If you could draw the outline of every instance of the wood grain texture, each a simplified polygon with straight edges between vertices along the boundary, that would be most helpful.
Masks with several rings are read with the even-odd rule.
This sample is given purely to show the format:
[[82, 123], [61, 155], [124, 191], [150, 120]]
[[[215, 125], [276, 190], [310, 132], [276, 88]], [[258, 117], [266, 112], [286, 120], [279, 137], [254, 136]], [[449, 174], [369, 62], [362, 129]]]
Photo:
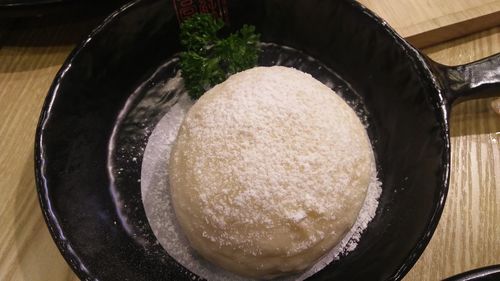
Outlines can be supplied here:
[[[490, 106], [491, 99], [482, 99], [465, 102], [452, 107], [451, 121], [451, 177], [448, 197], [442, 217], [429, 245], [415, 266], [406, 277], [404, 281], [430, 281], [439, 280], [475, 268], [493, 264], [500, 264], [500, 117]], [[500, 28], [494, 29], [424, 50], [430, 57], [442, 63], [453, 65], [466, 63], [500, 52]]]
[[[43, 101], [54, 76], [62, 63], [80, 37], [84, 36], [93, 25], [83, 24], [79, 26], [47, 26], [13, 30], [14, 26], [0, 25], [0, 148], [0, 223], [0, 280], [4, 281], [70, 281], [77, 280], [54, 245], [42, 217], [35, 192], [33, 166], [33, 147], [35, 128]], [[437, 280], [472, 268], [500, 262], [500, 171], [500, 117], [493, 114], [486, 99], [463, 103], [454, 107], [451, 118], [452, 134], [452, 166], [450, 192], [441, 221], [429, 245], [416, 265], [406, 277], [404, 281]], [[425, 50], [431, 57], [443, 63], [452, 64], [466, 63], [500, 51], [500, 28], [492, 30], [447, 43]]]
[[429, 46], [452, 39], [490, 28], [500, 24], [500, 0], [358, 0], [363, 4], [381, 16], [404, 37], [414, 45], [421, 48]]
[[28, 281], [69, 280], [78, 280], [61, 256], [50, 235], [41, 213], [35, 188], [33, 151], [35, 130], [42, 104], [49, 87], [56, 73], [75, 44], [69, 43], [87, 32], [91, 27], [83, 28], [85, 32], [76, 37], [71, 30], [79, 30], [77, 25], [64, 27], [50, 26], [31, 28], [20, 32], [12, 26], [0, 26], [0, 144], [1, 150], [0, 157], [0, 281], [17, 280]]

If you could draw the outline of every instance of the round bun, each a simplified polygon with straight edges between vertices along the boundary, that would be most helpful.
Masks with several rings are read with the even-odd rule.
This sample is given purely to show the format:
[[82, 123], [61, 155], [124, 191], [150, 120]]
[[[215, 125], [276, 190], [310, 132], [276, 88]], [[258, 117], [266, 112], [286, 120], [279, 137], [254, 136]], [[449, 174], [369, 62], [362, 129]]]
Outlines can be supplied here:
[[276, 66], [272, 67], [258, 67], [235, 74], [203, 95], [188, 112], [182, 124], [171, 155], [169, 177], [173, 206], [180, 225], [194, 249], [205, 258], [223, 268], [244, 276], [267, 278], [304, 270], [335, 246], [353, 226], [364, 201], [371, 177], [373, 153], [364, 127], [353, 110], [329, 88], [309, 75], [292, 68]]

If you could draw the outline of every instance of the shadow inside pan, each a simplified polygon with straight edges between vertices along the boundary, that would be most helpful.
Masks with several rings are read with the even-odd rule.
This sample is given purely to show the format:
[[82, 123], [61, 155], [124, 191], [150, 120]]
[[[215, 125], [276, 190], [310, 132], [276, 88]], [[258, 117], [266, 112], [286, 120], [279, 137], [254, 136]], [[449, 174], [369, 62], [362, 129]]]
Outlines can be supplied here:
[[[42, 207], [57, 244], [78, 275], [84, 279], [115, 280], [190, 280], [197, 278], [169, 257], [156, 240], [148, 225], [140, 199], [140, 171], [142, 151], [154, 126], [176, 100], [176, 90], [166, 94], [158, 89], [177, 72], [174, 56], [180, 51], [177, 19], [173, 7], [165, 1], [143, 0], [126, 7], [103, 26], [72, 57], [64, 67], [50, 93], [43, 111], [37, 139], [37, 179]], [[244, 23], [254, 24], [262, 35], [262, 41], [294, 48], [291, 57], [310, 55], [321, 62], [322, 69], [308, 67], [307, 60], [293, 62], [293, 66], [304, 69], [323, 81], [330, 80], [333, 88], [365, 115], [377, 159], [378, 172], [383, 188], [377, 215], [368, 227], [355, 250], [315, 275], [310, 280], [376, 280], [399, 279], [411, 268], [430, 238], [440, 215], [447, 189], [449, 148], [446, 112], [440, 106], [439, 94], [418, 54], [390, 31], [383, 23], [351, 1], [229, 1], [230, 27], [237, 28]], [[279, 47], [267, 47], [261, 59], [261, 64], [275, 64], [274, 59], [287, 52]]]

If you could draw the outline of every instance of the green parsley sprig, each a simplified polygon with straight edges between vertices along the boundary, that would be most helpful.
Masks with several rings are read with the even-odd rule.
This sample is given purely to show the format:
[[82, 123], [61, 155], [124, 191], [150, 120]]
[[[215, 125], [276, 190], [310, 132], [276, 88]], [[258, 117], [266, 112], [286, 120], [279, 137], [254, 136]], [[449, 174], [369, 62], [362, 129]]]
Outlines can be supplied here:
[[181, 44], [185, 51], [180, 54], [180, 61], [181, 73], [190, 96], [194, 99], [198, 99], [206, 91], [215, 85], [222, 82], [231, 75], [256, 65], [259, 52], [259, 44], [260, 34], [255, 33], [255, 27], [250, 25], [245, 25], [238, 31], [224, 38], [220, 38], [218, 34], [224, 26], [224, 22], [211, 16], [210, 14], [196, 14], [182, 23], [181, 26], [180, 38]]

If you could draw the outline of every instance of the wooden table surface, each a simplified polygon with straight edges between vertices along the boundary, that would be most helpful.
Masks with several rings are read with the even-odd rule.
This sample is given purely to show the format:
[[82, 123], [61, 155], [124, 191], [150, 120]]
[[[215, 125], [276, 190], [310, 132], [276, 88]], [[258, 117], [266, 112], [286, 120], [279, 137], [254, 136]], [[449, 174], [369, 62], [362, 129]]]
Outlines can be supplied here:
[[[18, 22], [0, 23], [0, 208], [0, 280], [51, 281], [78, 280], [58, 251], [50, 236], [41, 214], [34, 183], [33, 150], [35, 128], [43, 101], [56, 72], [76, 43], [96, 24], [94, 20], [73, 24], [62, 24], [40, 23], [22, 24]], [[473, 268], [500, 263], [500, 116], [495, 114], [489, 106], [490, 100], [484, 99], [467, 102], [454, 106], [451, 116], [452, 167], [450, 189], [443, 215], [431, 242], [417, 263], [403, 280], [410, 281], [438, 280]], [[496, 28], [425, 49], [424, 52], [437, 61], [447, 64], [462, 64], [500, 52], [500, 28]]]

